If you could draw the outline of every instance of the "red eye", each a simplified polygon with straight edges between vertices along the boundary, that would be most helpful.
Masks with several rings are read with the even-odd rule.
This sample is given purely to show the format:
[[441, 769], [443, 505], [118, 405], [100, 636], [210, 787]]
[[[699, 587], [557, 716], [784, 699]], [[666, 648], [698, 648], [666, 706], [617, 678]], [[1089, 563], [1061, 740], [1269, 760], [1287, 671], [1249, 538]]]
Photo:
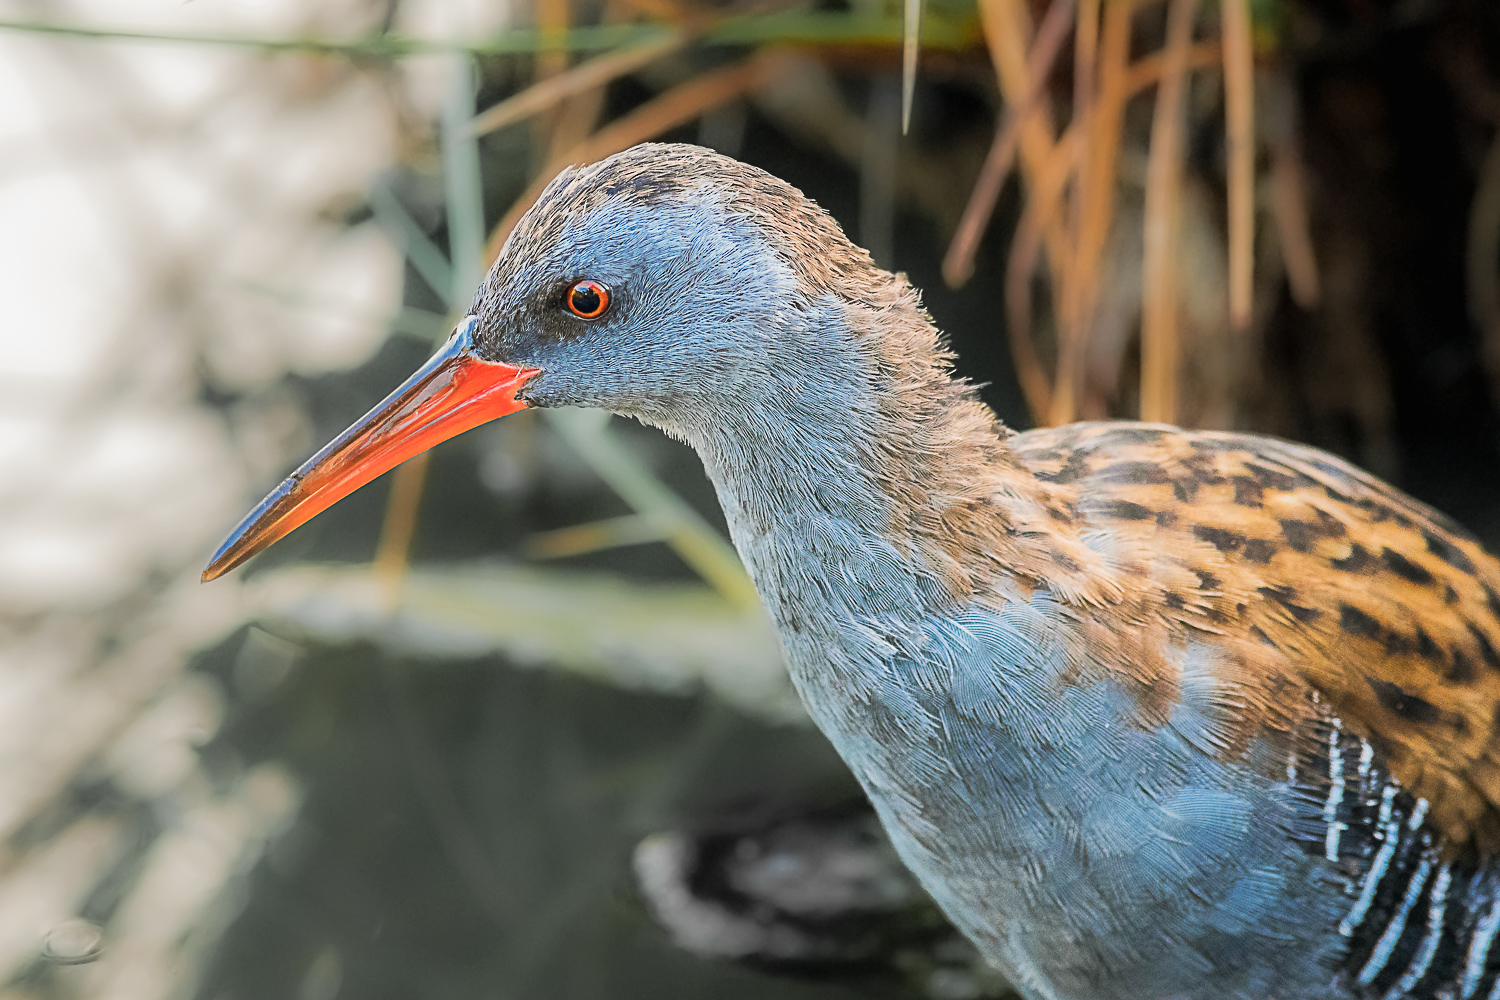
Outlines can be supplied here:
[[576, 316], [586, 319], [595, 319], [603, 315], [609, 307], [611, 294], [607, 286], [595, 280], [585, 279], [574, 282], [565, 292], [565, 301], [567, 309]]

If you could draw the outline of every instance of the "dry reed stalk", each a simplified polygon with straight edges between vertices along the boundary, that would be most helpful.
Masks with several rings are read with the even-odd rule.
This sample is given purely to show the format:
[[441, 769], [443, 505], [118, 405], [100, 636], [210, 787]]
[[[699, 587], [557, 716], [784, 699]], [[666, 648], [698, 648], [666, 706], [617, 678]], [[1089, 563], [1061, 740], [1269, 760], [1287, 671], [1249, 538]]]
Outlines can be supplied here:
[[[1027, 0], [979, 0], [981, 23], [1002, 96], [1009, 105], [1015, 106], [1021, 103], [1027, 88], [1028, 72], [1028, 44], [1034, 33]], [[1029, 186], [1044, 168], [1052, 152], [1055, 142], [1049, 103], [1043, 95], [1038, 98], [1036, 111], [1028, 116], [1019, 128], [1018, 151], [1022, 172]], [[1044, 236], [1051, 271], [1060, 281], [1067, 272], [1071, 258], [1067, 238], [1060, 219], [1055, 219]], [[1134, 0], [1118, 0], [1128, 4]]]
[[506, 213], [490, 236], [485, 253], [486, 266], [493, 263], [519, 218], [535, 201], [556, 173], [565, 166], [593, 162], [693, 120], [708, 110], [767, 85], [774, 77], [786, 57], [778, 51], [764, 50], [736, 63], [698, 76], [661, 94], [601, 129], [567, 152], [548, 163]]
[[1074, 418], [1081, 395], [1088, 324], [1079, 309], [1079, 298], [1074, 289], [1078, 279], [1077, 257], [1082, 238], [1081, 175], [1089, 151], [1098, 77], [1100, 0], [1086, 0], [1075, 36], [1073, 110], [1072, 128], [1080, 138], [1068, 167], [1075, 186], [1071, 210], [1065, 221], [1074, 257], [1067, 285], [1056, 288], [1054, 303], [1057, 344], [1055, 387], [1046, 410], [1036, 416], [1040, 422], [1050, 422], [1060, 414], [1064, 422]]
[[561, 43], [571, 25], [571, 14], [568, 0], [534, 0], [534, 14], [536, 25], [544, 41], [544, 47], [536, 53], [534, 69], [534, 80], [542, 81], [565, 70], [567, 66], [568, 53]]
[[1044, 234], [1058, 213], [1066, 187], [1078, 158], [1078, 149], [1084, 140], [1084, 127], [1076, 121], [1056, 146], [1051, 162], [1039, 177], [1030, 197], [1026, 201], [1013, 238], [1007, 263], [1005, 287], [1009, 340], [1013, 362], [1022, 391], [1034, 421], [1044, 422], [1053, 408], [1051, 384], [1035, 352], [1031, 326], [1031, 284]]
[[605, 88], [599, 87], [574, 96], [562, 103], [552, 117], [553, 125], [546, 148], [546, 161], [551, 162], [585, 141], [597, 126], [599, 118], [604, 108], [606, 93]]
[[472, 120], [473, 135], [484, 135], [552, 108], [564, 100], [603, 86], [621, 77], [635, 72], [680, 49], [691, 40], [687, 31], [677, 31], [667, 38], [637, 47], [606, 53], [532, 85], [519, 93], [491, 107]]
[[1273, 144], [1271, 170], [1271, 202], [1289, 288], [1293, 300], [1302, 310], [1313, 311], [1321, 304], [1321, 282], [1310, 227], [1301, 150], [1295, 138], [1289, 136]]
[[666, 24], [681, 24], [692, 19], [695, 12], [686, 9], [678, 0], [617, 0], [621, 7], [629, 7], [630, 11], [621, 11], [621, 19], [627, 19], [630, 12], [643, 16], [649, 20]]
[[1221, 19], [1226, 129], [1228, 226], [1229, 316], [1232, 330], [1245, 331], [1250, 325], [1253, 293], [1255, 142], [1254, 119], [1254, 73], [1249, 0], [1221, 0]]
[[[1096, 96], [1098, 69], [1101, 0], [1082, 0], [1077, 18], [1077, 27], [1075, 31], [1073, 99], [1072, 125], [1079, 129], [1079, 153], [1086, 153], [1090, 121]], [[1073, 242], [1076, 250], [1077, 239], [1075, 210]]]
[[1157, 91], [1146, 180], [1144, 216], [1141, 357], [1141, 420], [1174, 423], [1178, 411], [1179, 316], [1180, 310], [1177, 264], [1186, 105], [1187, 63], [1198, 0], [1170, 0], [1163, 72]]
[[904, 9], [902, 55], [901, 130], [903, 135], [908, 133], [915, 86], [920, 45], [920, 31], [923, 0], [904, 0]]
[[410, 549], [431, 456], [431, 452], [424, 452], [400, 465], [394, 473], [371, 573], [386, 586], [388, 600], [393, 599], [408, 565]]
[[1090, 97], [1086, 134], [1080, 145], [1079, 179], [1076, 196], [1075, 249], [1067, 287], [1061, 290], [1059, 364], [1056, 387], [1044, 422], [1055, 425], [1072, 421], [1077, 415], [1088, 332], [1092, 328], [1101, 265], [1113, 217], [1117, 167], [1125, 107], [1129, 97], [1130, 46], [1135, 0], [1113, 0], [1103, 5], [1103, 22], [1098, 45], [1097, 90]]
[[[1064, 291], [1058, 312], [1059, 345], [1056, 383], [1051, 410], [1045, 418], [1052, 425], [1064, 424], [1079, 418], [1084, 400], [1088, 333], [1092, 329], [1093, 311], [1097, 299], [1098, 277], [1102, 256], [1095, 256], [1083, 261], [1085, 211], [1075, 211], [1074, 228], [1080, 261], [1075, 270], [1074, 288]], [[1115, 143], [1114, 148], [1103, 151], [1108, 156], [1117, 158], [1120, 119], [1118, 115], [1128, 101], [1144, 90], [1158, 84], [1166, 65], [1162, 53], [1153, 53], [1125, 66], [1118, 93], [1112, 83], [1108, 105], [1114, 112], [1114, 133], [1102, 136], [1102, 141]], [[1219, 66], [1222, 46], [1214, 41], [1192, 45], [1185, 62], [1189, 71]], [[1106, 246], [1113, 213], [1113, 189], [1113, 184], [1102, 192], [1108, 198], [1105, 210], [1092, 216], [1095, 225], [1088, 238], [1103, 237]], [[1080, 171], [1088, 169], [1090, 147], [1080, 144]], [[1087, 138], [1093, 133], [1086, 130], [1083, 135]]]
[[1026, 86], [1018, 100], [1009, 105], [972, 190], [942, 265], [943, 278], [952, 287], [960, 287], [972, 276], [974, 256], [1009, 172], [1014, 164], [1021, 131], [1040, 106], [1046, 81], [1072, 25], [1074, 6], [1071, 0], [1056, 0], [1048, 10], [1028, 54]]
[[668, 533], [652, 518], [638, 514], [631, 514], [531, 535], [525, 542], [524, 554], [527, 559], [544, 560], [568, 558], [617, 547], [663, 541]]
[[[1164, 52], [1157, 52], [1142, 57], [1130, 64], [1126, 72], [1124, 86], [1127, 99], [1158, 83], [1163, 74], [1165, 62]], [[1207, 69], [1220, 67], [1224, 57], [1222, 44], [1218, 39], [1194, 43], [1187, 52], [1186, 66], [1189, 73]]]

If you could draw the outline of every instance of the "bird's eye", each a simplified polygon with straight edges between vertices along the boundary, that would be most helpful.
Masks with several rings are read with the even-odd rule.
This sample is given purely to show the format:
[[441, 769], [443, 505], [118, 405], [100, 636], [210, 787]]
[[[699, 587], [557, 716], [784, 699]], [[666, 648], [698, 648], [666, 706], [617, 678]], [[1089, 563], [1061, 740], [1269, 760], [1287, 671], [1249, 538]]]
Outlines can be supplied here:
[[609, 308], [611, 297], [610, 289], [602, 283], [591, 279], [585, 279], [574, 282], [565, 292], [565, 305], [569, 312], [581, 318], [591, 320], [601, 317]]

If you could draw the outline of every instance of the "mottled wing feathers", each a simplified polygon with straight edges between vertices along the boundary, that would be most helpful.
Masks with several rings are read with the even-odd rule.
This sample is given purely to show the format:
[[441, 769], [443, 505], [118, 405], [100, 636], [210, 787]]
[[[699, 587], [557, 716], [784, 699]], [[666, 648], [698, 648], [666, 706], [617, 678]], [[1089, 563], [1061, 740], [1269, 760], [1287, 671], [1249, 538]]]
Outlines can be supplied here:
[[1276, 728], [1287, 723], [1277, 693], [1291, 677], [1309, 683], [1351, 730], [1370, 739], [1398, 780], [1431, 803], [1431, 820], [1456, 843], [1474, 840], [1487, 852], [1500, 847], [1500, 564], [1463, 530], [1423, 504], [1323, 452], [1272, 439], [1135, 424], [1084, 424], [1023, 434], [1010, 441], [1022, 464], [1077, 512], [1074, 529], [1126, 592], [1115, 631], [1123, 635], [1161, 631], [1160, 615], [1178, 627], [1178, 640], [1210, 641], [1247, 675], [1235, 680], [1244, 725]]

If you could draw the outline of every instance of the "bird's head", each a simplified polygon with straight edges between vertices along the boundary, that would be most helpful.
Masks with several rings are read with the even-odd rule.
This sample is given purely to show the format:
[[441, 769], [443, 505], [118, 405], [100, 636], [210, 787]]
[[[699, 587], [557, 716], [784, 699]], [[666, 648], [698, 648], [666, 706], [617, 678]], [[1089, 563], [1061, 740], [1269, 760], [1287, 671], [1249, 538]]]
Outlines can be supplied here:
[[[815, 391], [830, 375], [829, 331], [849, 331], [849, 310], [916, 315], [916, 327], [930, 331], [907, 284], [875, 266], [825, 212], [790, 185], [758, 169], [699, 147], [650, 143], [559, 175], [517, 225], [449, 342], [390, 396], [296, 471], [240, 523], [203, 573], [205, 581], [223, 574], [355, 489], [408, 458], [473, 427], [528, 406], [592, 406], [630, 415], [691, 440], [707, 425], [799, 393]], [[915, 351], [936, 357], [935, 334], [919, 333]]]
[[473, 307], [475, 347], [479, 356], [538, 371], [520, 391], [527, 404], [541, 406], [584, 405], [636, 416], [675, 431], [747, 385], [765, 385], [765, 347], [784, 338], [788, 315], [808, 307], [793, 270], [778, 254], [748, 198], [759, 187], [766, 215], [803, 198], [788, 185], [742, 163], [697, 147], [649, 144], [558, 176], [519, 223], [478, 292]]

